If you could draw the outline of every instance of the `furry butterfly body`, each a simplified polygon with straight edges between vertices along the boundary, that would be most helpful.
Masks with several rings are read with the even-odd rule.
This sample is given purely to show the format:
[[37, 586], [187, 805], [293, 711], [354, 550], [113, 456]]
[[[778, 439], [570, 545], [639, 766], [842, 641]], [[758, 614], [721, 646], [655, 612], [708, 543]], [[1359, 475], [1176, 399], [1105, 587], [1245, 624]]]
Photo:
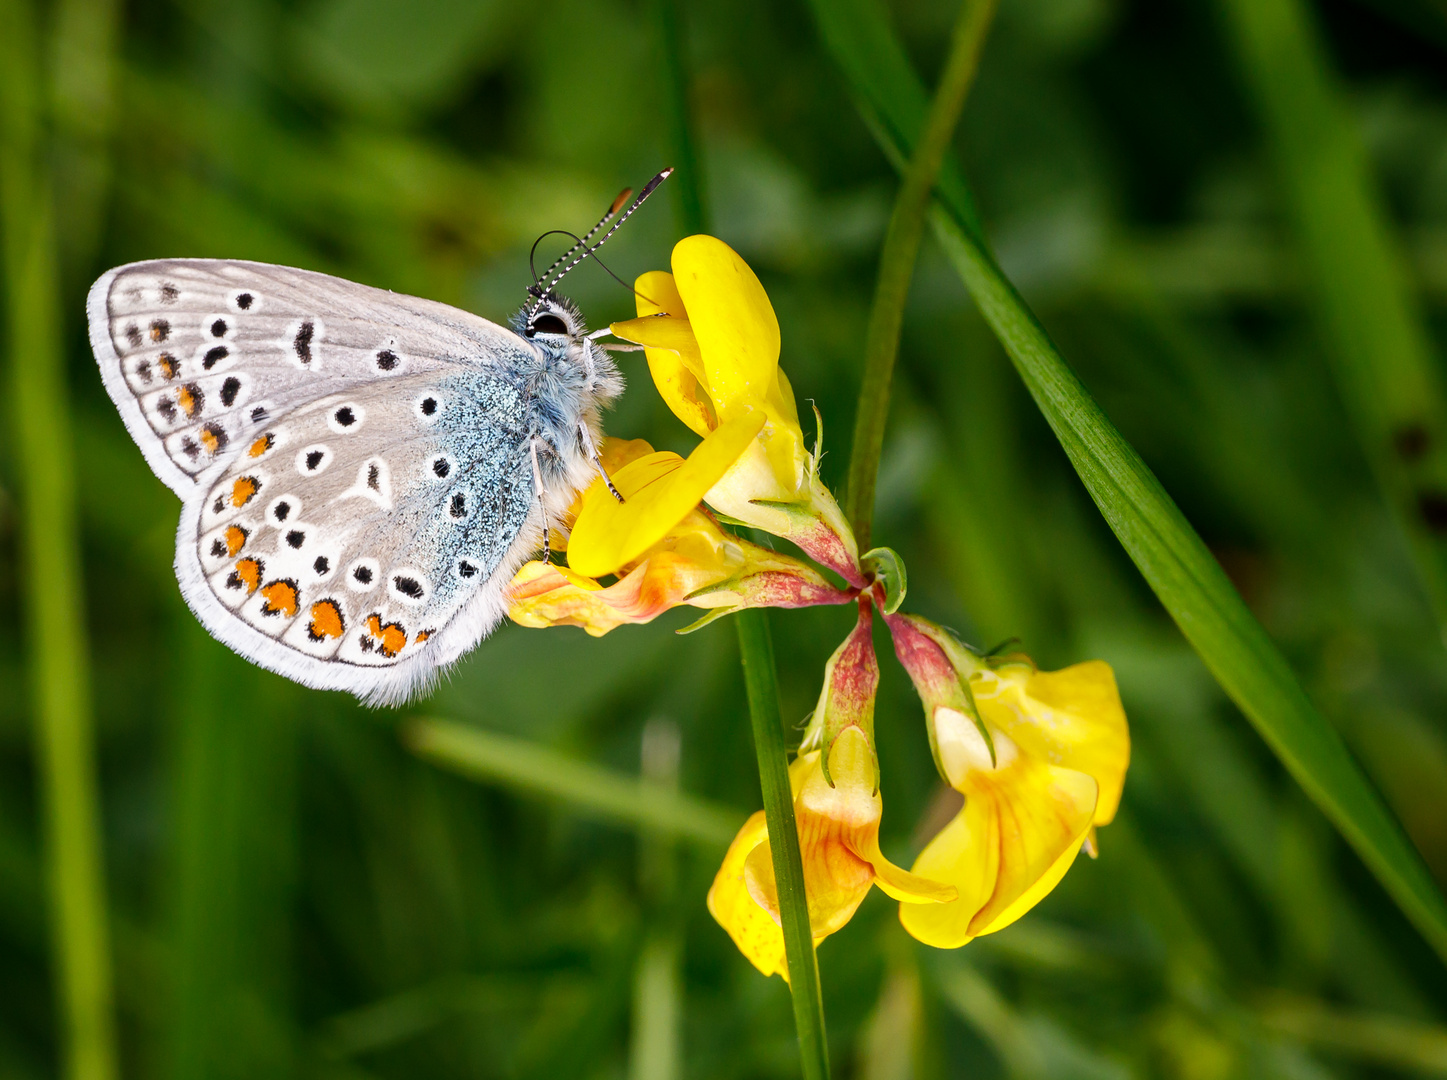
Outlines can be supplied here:
[[542, 542], [545, 521], [558, 521], [594, 472], [601, 410], [623, 387], [610, 357], [591, 340], [572, 305], [550, 295], [531, 303], [508, 329], [461, 310], [303, 270], [240, 261], [171, 259], [131, 264], [108, 271], [92, 288], [87, 302], [91, 341], [106, 389], [150, 466], [183, 501], [174, 565], [184, 598], [210, 633], [253, 662], [312, 687], [351, 691], [371, 703], [396, 703], [422, 690], [499, 622], [506, 610], [506, 588], [517, 568]]

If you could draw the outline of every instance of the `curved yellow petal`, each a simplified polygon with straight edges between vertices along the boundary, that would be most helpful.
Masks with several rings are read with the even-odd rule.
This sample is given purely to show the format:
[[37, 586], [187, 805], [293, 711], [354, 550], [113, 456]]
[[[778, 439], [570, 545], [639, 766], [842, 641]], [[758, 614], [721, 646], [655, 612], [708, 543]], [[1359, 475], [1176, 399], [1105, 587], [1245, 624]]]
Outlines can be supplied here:
[[[612, 324], [610, 329], [616, 336], [643, 345], [650, 372], [656, 387], [671, 411], [697, 434], [704, 435], [717, 426], [716, 411], [703, 380], [705, 376], [698, 345], [687, 318], [670, 315], [643, 317]], [[663, 275], [672, 283], [671, 275]], [[639, 299], [640, 309], [645, 304]]]
[[643, 316], [665, 314], [686, 318], [687, 314], [672, 274], [665, 271], [648, 271], [637, 277], [634, 285], [637, 314]]
[[786, 974], [785, 947], [781, 929], [768, 912], [757, 903], [750, 894], [745, 881], [745, 863], [752, 852], [768, 841], [764, 811], [760, 810], [749, 818], [731, 845], [707, 895], [708, 910], [729, 935], [739, 949], [764, 975]]
[[1006, 732], [1026, 754], [1093, 776], [1101, 788], [1093, 823], [1103, 825], [1114, 819], [1130, 758], [1129, 730], [1111, 667], [1099, 660], [1077, 664], [1055, 672], [1042, 672], [1025, 663], [1006, 663], [993, 671], [981, 670], [971, 678], [972, 691], [985, 722]]
[[598, 478], [586, 492], [569, 541], [569, 564], [576, 572], [595, 578], [617, 571], [664, 537], [668, 531], [688, 514], [754, 439], [764, 422], [763, 412], [755, 411], [727, 422], [705, 438], [686, 460], [667, 453], [652, 454], [627, 465], [611, 479], [626, 501], [619, 503]]
[[1058, 857], [1053, 865], [1031, 886], [1015, 900], [983, 925], [978, 925], [974, 932], [978, 935], [993, 933], [1006, 927], [1028, 912], [1056, 887], [1073, 864], [1083, 847], [1083, 842], [1070, 845]]
[[908, 933], [925, 944], [944, 949], [958, 948], [971, 940], [970, 921], [987, 900], [998, 876], [1000, 852], [997, 817], [983, 800], [968, 802], [961, 811], [926, 847], [914, 864], [913, 873], [954, 885], [959, 895], [954, 901], [940, 904], [900, 904], [899, 919]]
[[[599, 447], [599, 461], [610, 477], [630, 462], [654, 452], [652, 446], [644, 439], [627, 440], [611, 437], [605, 437]], [[554, 524], [550, 531], [550, 546], [553, 551], [563, 552], [567, 551], [569, 537], [568, 533], [581, 508], [584, 492], [579, 490], [563, 521]]]
[[947, 903], [958, 899], [959, 892], [956, 886], [934, 881], [930, 879], [902, 869], [885, 858], [876, 841], [869, 852], [860, 854], [874, 867], [875, 881], [881, 890], [894, 899], [906, 904]]
[[971, 721], [953, 709], [939, 708], [934, 715], [941, 760], [951, 783], [965, 796], [965, 809], [923, 851], [912, 870], [927, 878], [956, 885], [961, 900], [925, 911], [901, 910], [901, 918], [912, 935], [940, 947], [957, 947], [975, 936], [1007, 926], [1051, 891], [1071, 864], [1092, 824], [1099, 788], [1088, 774], [1044, 762], [1030, 755], [1001, 730], [993, 732], [997, 763], [992, 766], [986, 745]]
[[671, 253], [674, 279], [702, 353], [707, 385], [721, 418], [778, 393], [775, 380], [780, 350], [780, 333], [777, 319], [763, 286], [748, 265], [730, 247], [712, 236], [694, 235], [678, 242]]

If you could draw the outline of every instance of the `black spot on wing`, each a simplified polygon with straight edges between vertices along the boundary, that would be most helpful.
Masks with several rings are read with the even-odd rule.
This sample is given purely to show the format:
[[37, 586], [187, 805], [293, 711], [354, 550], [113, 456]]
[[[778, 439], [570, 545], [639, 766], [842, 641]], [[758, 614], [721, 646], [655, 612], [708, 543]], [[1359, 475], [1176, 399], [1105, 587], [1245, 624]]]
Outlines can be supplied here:
[[301, 363], [305, 365], [310, 364], [312, 357], [312, 343], [315, 330], [314, 323], [310, 320], [306, 320], [301, 323], [294, 337], [293, 345], [297, 356]]

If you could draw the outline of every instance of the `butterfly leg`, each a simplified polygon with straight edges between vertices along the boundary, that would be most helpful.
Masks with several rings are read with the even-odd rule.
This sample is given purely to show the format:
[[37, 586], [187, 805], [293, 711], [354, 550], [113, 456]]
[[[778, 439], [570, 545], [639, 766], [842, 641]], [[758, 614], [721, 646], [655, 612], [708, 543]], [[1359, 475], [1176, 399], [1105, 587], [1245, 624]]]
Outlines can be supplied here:
[[580, 441], [586, 454], [596, 467], [609, 491], [620, 504], [626, 501], [614, 485], [603, 464], [587, 424], [582, 422], [579, 426]]
[[535, 495], [542, 507], [543, 527], [542, 561], [546, 563], [551, 561], [550, 538], [550, 527], [545, 496], [546, 490], [543, 484], [537, 449], [538, 438], [530, 439], [529, 448], [534, 483]]

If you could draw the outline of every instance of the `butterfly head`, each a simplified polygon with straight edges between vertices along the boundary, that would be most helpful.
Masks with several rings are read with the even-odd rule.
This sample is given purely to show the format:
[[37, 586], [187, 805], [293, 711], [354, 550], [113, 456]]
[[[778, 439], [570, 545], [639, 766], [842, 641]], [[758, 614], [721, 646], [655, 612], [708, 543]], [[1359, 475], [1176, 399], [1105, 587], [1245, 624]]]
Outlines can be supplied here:
[[532, 345], [546, 366], [565, 381], [579, 384], [578, 388], [599, 404], [609, 403], [622, 392], [622, 380], [611, 357], [589, 338], [585, 320], [572, 301], [551, 292], [533, 296], [511, 319], [512, 328]]

